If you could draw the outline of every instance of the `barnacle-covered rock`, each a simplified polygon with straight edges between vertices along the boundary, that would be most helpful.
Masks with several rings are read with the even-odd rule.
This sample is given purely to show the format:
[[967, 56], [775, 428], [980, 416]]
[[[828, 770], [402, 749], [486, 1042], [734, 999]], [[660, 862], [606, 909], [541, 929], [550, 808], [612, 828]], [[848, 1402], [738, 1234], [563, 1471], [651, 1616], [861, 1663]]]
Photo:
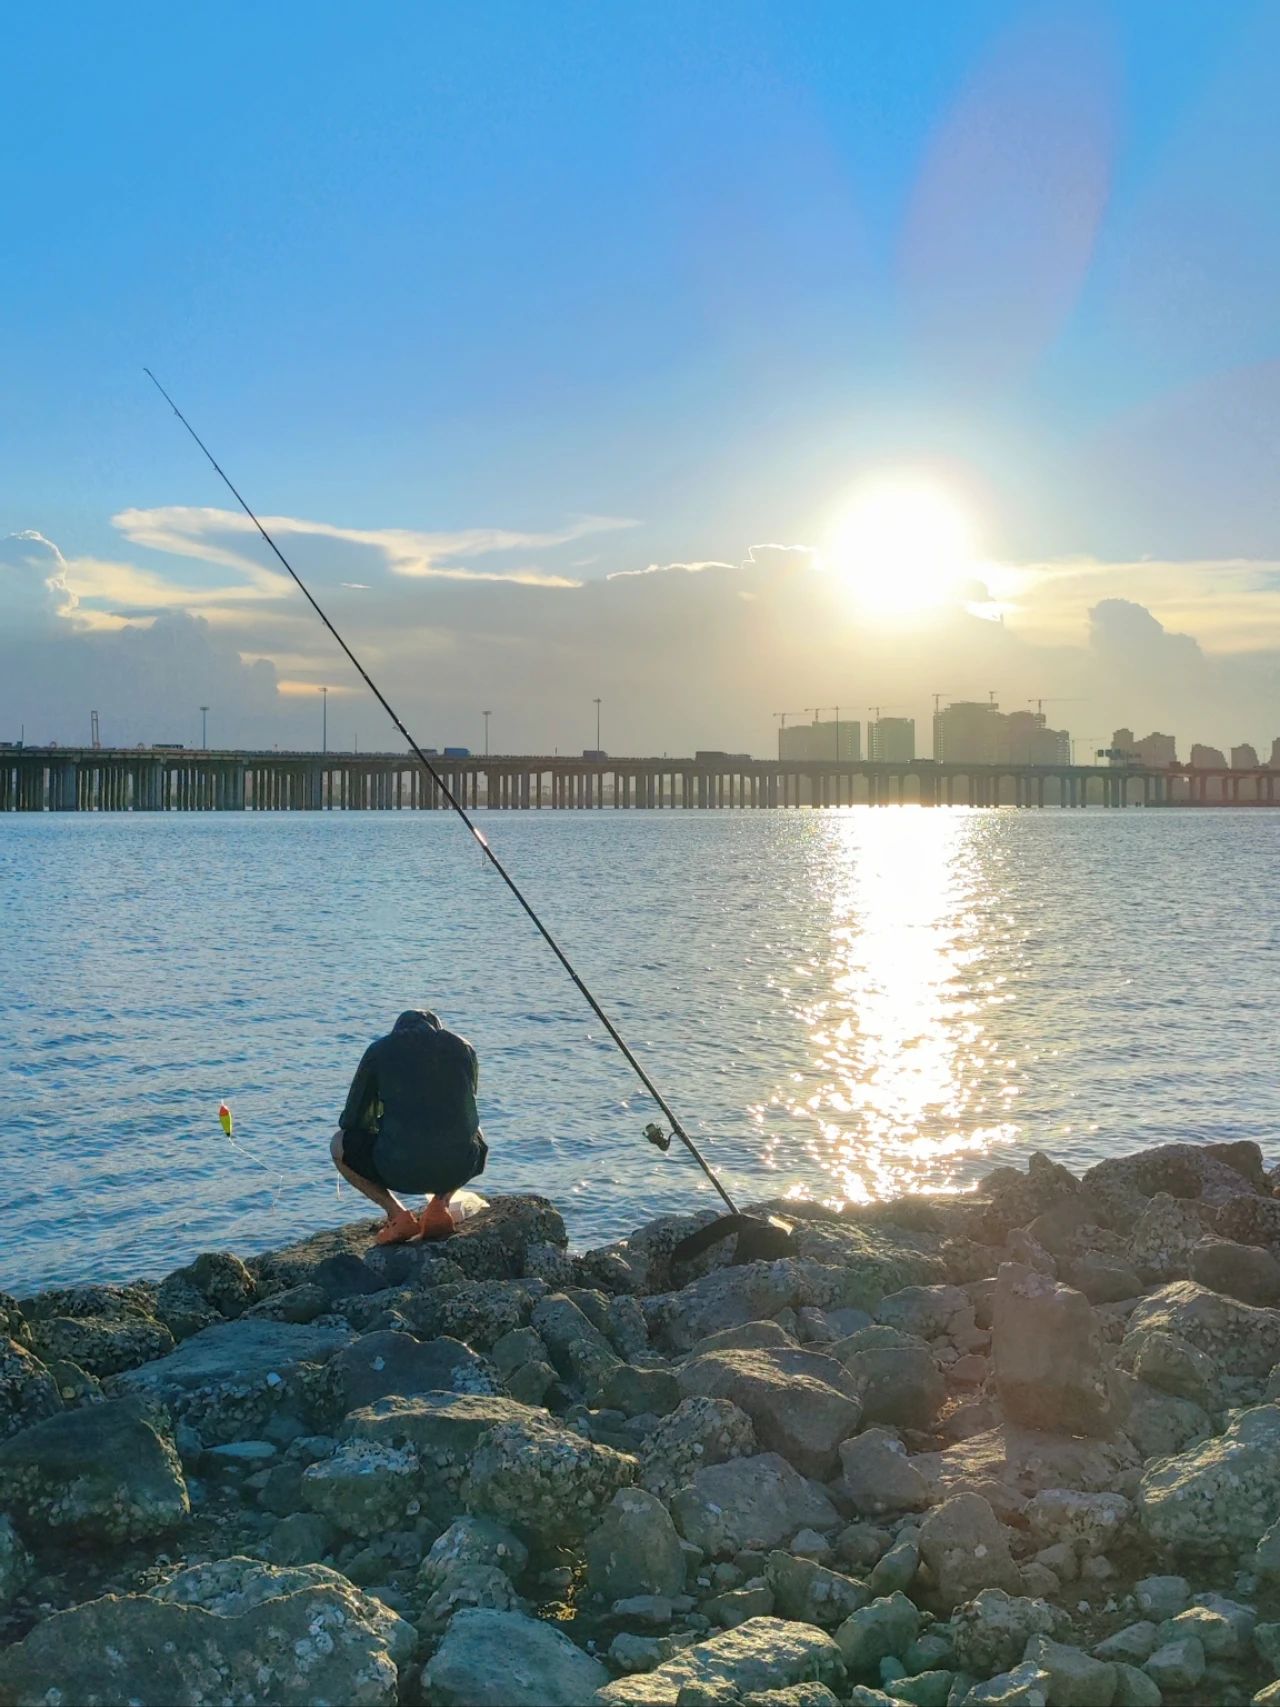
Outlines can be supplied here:
[[590, 1441], [534, 1412], [528, 1418], [496, 1426], [479, 1443], [462, 1489], [468, 1509], [532, 1531], [554, 1546], [579, 1540], [592, 1526], [618, 1490], [634, 1481], [637, 1467], [635, 1458]]
[[52, 1531], [75, 1537], [110, 1542], [162, 1534], [182, 1523], [190, 1513], [189, 1498], [178, 1456], [160, 1418], [124, 1399], [62, 1412], [25, 1429], [0, 1445], [0, 1479], [5, 1505], [30, 1536]]

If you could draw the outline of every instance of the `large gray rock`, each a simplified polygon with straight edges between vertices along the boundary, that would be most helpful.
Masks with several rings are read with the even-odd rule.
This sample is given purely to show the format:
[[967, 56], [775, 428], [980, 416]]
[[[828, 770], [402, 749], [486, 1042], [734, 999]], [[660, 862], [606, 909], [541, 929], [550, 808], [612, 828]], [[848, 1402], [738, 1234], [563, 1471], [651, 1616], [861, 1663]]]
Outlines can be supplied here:
[[442, 1633], [460, 1610], [467, 1609], [526, 1613], [529, 1609], [508, 1574], [496, 1566], [468, 1565], [451, 1570], [429, 1595], [417, 1618], [417, 1626], [421, 1633], [430, 1639]]
[[175, 1341], [169, 1327], [151, 1315], [139, 1313], [115, 1317], [101, 1316], [78, 1317], [60, 1316], [39, 1319], [32, 1324], [34, 1349], [45, 1362], [60, 1360], [72, 1362], [100, 1379], [133, 1368], [172, 1351]]
[[1192, 1401], [1163, 1391], [1131, 1377], [1119, 1370], [1112, 1370], [1110, 1384], [1118, 1422], [1142, 1459], [1178, 1453], [1214, 1432], [1213, 1421], [1203, 1408]]
[[609, 1679], [604, 1665], [574, 1645], [557, 1627], [519, 1612], [478, 1608], [461, 1610], [450, 1620], [443, 1639], [423, 1674], [430, 1701], [440, 1707], [583, 1707]]
[[672, 1292], [652, 1296], [642, 1302], [651, 1337], [656, 1344], [672, 1352], [687, 1352], [707, 1336], [777, 1315], [783, 1309], [831, 1303], [842, 1282], [838, 1272], [816, 1262], [788, 1258], [769, 1263], [755, 1263], [728, 1270], [717, 1269]]
[[840, 1625], [835, 1637], [850, 1672], [854, 1678], [877, 1674], [882, 1661], [891, 1657], [900, 1661], [920, 1630], [920, 1615], [912, 1601], [903, 1593], [899, 1592], [874, 1600], [854, 1613]]
[[938, 1605], [945, 1612], [966, 1601], [985, 1588], [999, 1588], [1016, 1595], [1022, 1586], [1020, 1574], [1010, 1552], [1010, 1537], [984, 1498], [973, 1492], [957, 1494], [930, 1512], [921, 1526], [918, 1541], [921, 1559], [934, 1575]]
[[1131, 1502], [1117, 1493], [1086, 1493], [1065, 1489], [1049, 1489], [1037, 1493], [1026, 1506], [1025, 1519], [1033, 1539], [1040, 1548], [1068, 1543], [1081, 1559], [1106, 1553], [1123, 1535], [1131, 1510]]
[[942, 1251], [952, 1224], [939, 1200], [916, 1199], [913, 1205], [904, 1201], [849, 1206], [836, 1215], [818, 1205], [779, 1200], [760, 1207], [794, 1223], [793, 1243], [798, 1255], [844, 1271], [846, 1278], [839, 1297], [830, 1301], [835, 1308], [874, 1311], [880, 1300], [907, 1287], [940, 1284], [949, 1278]]
[[596, 1528], [586, 1536], [583, 1549], [586, 1558], [588, 1587], [611, 1603], [638, 1595], [676, 1596], [684, 1591], [685, 1559], [680, 1539], [666, 1507], [653, 1495], [640, 1488], [628, 1487], [615, 1494]]
[[354, 1617], [382, 1642], [398, 1665], [412, 1659], [417, 1642], [412, 1627], [379, 1600], [362, 1592], [340, 1573], [317, 1563], [282, 1568], [241, 1555], [189, 1566], [149, 1591], [150, 1598], [178, 1605], [199, 1607], [225, 1617], [235, 1617], [267, 1602], [279, 1600], [298, 1591], [317, 1588], [329, 1592], [335, 1623]]
[[450, 1525], [433, 1543], [419, 1571], [419, 1586], [433, 1592], [454, 1572], [475, 1567], [499, 1569], [512, 1578], [520, 1575], [528, 1563], [528, 1549], [512, 1531], [490, 1519], [464, 1515]]
[[[1202, 1240], [1191, 1250], [1190, 1275], [1192, 1280], [1209, 1289], [1250, 1305], [1268, 1307], [1280, 1306], [1280, 1263], [1272, 1249], [1216, 1238]], [[1257, 1199], [1258, 1202], [1270, 1201], [1272, 1207], [1280, 1207], [1280, 1201]], [[1239, 1199], [1242, 1204], [1255, 1200]]]
[[347, 1534], [368, 1540], [412, 1523], [430, 1500], [429, 1478], [412, 1447], [394, 1446], [364, 1439], [353, 1439], [342, 1442], [335, 1453], [309, 1466], [301, 1476], [300, 1495], [307, 1507]]
[[1194, 1636], [1171, 1641], [1158, 1648], [1145, 1663], [1142, 1669], [1148, 1678], [1155, 1682], [1162, 1692], [1168, 1691], [1179, 1693], [1194, 1690], [1204, 1676], [1206, 1667], [1204, 1649]]
[[1213, 1212], [1198, 1201], [1181, 1199], [1159, 1193], [1148, 1200], [1133, 1229], [1126, 1254], [1146, 1284], [1160, 1283], [1188, 1277], [1192, 1251], [1211, 1228]]
[[1269, 1187], [1260, 1187], [1258, 1195], [1239, 1195], [1228, 1200], [1218, 1208], [1215, 1220], [1216, 1231], [1223, 1238], [1240, 1244], [1272, 1250], [1280, 1246], [1280, 1201], [1271, 1194]]
[[561, 1377], [582, 1390], [589, 1404], [598, 1404], [611, 1375], [621, 1366], [622, 1360], [603, 1332], [593, 1324], [573, 1300], [559, 1292], [542, 1299], [534, 1306], [530, 1325], [539, 1334], [550, 1353], [552, 1363]]
[[[522, 1277], [530, 1248], [548, 1244], [563, 1248], [567, 1242], [562, 1216], [547, 1199], [531, 1194], [495, 1197], [477, 1214], [467, 1218], [446, 1243], [378, 1247], [372, 1242], [379, 1222], [366, 1220], [321, 1230], [289, 1245], [254, 1258], [247, 1265], [260, 1293], [267, 1295], [319, 1280], [334, 1296], [394, 1286], [430, 1287], [438, 1270], [446, 1263], [453, 1275], [483, 1281]], [[346, 1270], [346, 1278], [335, 1287], [329, 1276]]]
[[187, 1287], [223, 1318], [234, 1319], [252, 1305], [257, 1295], [254, 1279], [244, 1262], [231, 1252], [203, 1252], [191, 1264], [167, 1277], [167, 1281]]
[[537, 1415], [495, 1427], [482, 1439], [471, 1461], [462, 1490], [468, 1510], [532, 1531], [553, 1545], [576, 1542], [590, 1529], [618, 1490], [634, 1481], [638, 1465], [633, 1457], [586, 1440], [582, 1436]]
[[686, 1649], [651, 1672], [617, 1680], [601, 1690], [594, 1700], [602, 1707], [675, 1707], [685, 1689], [687, 1700], [699, 1699], [699, 1688], [707, 1693], [701, 1699], [728, 1703], [747, 1695], [786, 1688], [800, 1680], [839, 1685], [845, 1673], [839, 1647], [830, 1635], [811, 1626], [768, 1617], [755, 1617], [709, 1640]]
[[829, 1346], [830, 1355], [845, 1366], [862, 1407], [863, 1421], [920, 1430], [931, 1429], [945, 1395], [945, 1386], [928, 1343], [886, 1325], [876, 1325], [862, 1329]]
[[688, 1351], [702, 1338], [721, 1330], [778, 1315], [784, 1309], [844, 1307], [873, 1308], [883, 1296], [913, 1284], [926, 1285], [946, 1279], [942, 1262], [920, 1248], [920, 1240], [901, 1229], [821, 1222], [808, 1225], [799, 1240], [810, 1255], [713, 1271], [678, 1290], [645, 1299], [644, 1309], [654, 1341], [673, 1351]]
[[1121, 1356], [1128, 1355], [1134, 1377], [1148, 1385], [1166, 1393], [1189, 1400], [1207, 1411], [1218, 1405], [1218, 1375], [1212, 1359], [1181, 1336], [1148, 1327], [1127, 1336], [1121, 1347]]
[[488, 1363], [461, 1342], [445, 1337], [422, 1343], [410, 1334], [386, 1330], [364, 1335], [332, 1356], [330, 1371], [336, 1385], [338, 1409], [344, 1414], [389, 1395], [409, 1396], [434, 1391], [498, 1393], [496, 1374]]
[[840, 1445], [841, 1487], [857, 1515], [868, 1517], [923, 1510], [932, 1503], [933, 1495], [929, 1484], [908, 1457], [905, 1448], [895, 1434], [879, 1428], [870, 1428]]
[[995, 1237], [1008, 1228], [1020, 1228], [1055, 1209], [1059, 1205], [1081, 1194], [1080, 1182], [1063, 1166], [1037, 1150], [1030, 1156], [1025, 1173], [1011, 1166], [1001, 1166], [984, 1176], [979, 1185], [979, 1198], [988, 1200], [990, 1207], [984, 1219]]
[[835, 1470], [839, 1445], [857, 1430], [861, 1413], [850, 1378], [838, 1360], [790, 1347], [716, 1352], [692, 1359], [681, 1368], [678, 1379], [682, 1396], [729, 1399], [751, 1418], [758, 1441], [768, 1450], [778, 1452], [804, 1474], [825, 1478]]
[[684, 1400], [649, 1433], [639, 1452], [638, 1484], [665, 1501], [690, 1482], [697, 1470], [754, 1454], [759, 1449], [751, 1419], [728, 1399], [693, 1398]]
[[183, 1522], [191, 1512], [187, 1490], [174, 1444], [136, 1404], [121, 1399], [61, 1413], [21, 1431], [0, 1445], [0, 1499], [28, 1534], [58, 1532], [73, 1537], [106, 1542], [138, 1539], [167, 1532]]
[[137, 1396], [164, 1404], [176, 1420], [195, 1427], [207, 1447], [245, 1438], [260, 1438], [269, 1421], [287, 1401], [306, 1406], [309, 1375], [355, 1337], [347, 1330], [316, 1324], [297, 1324], [242, 1318], [204, 1329], [184, 1341], [168, 1355], [113, 1377], [107, 1384], [109, 1393]]
[[1074, 1434], [1101, 1435], [1110, 1431], [1113, 1419], [1097, 1317], [1083, 1295], [1019, 1264], [1003, 1264], [998, 1273], [993, 1316], [993, 1353], [1000, 1404], [1008, 1417], [1029, 1427]]
[[987, 1588], [954, 1611], [951, 1621], [955, 1659], [959, 1668], [976, 1676], [986, 1676], [1015, 1666], [1023, 1655], [1030, 1640], [1037, 1635], [1055, 1636], [1058, 1619], [1044, 1600], [1010, 1595], [998, 1588]]
[[1178, 1456], [1154, 1461], [1144, 1475], [1136, 1498], [1140, 1525], [1150, 1539], [1195, 1553], [1234, 1552], [1254, 1545], [1280, 1514], [1280, 1405], [1261, 1405], [1238, 1414], [1223, 1435], [1205, 1441]]
[[681, 1395], [676, 1376], [666, 1368], [643, 1368], [624, 1363], [617, 1366], [606, 1381], [601, 1396], [602, 1408], [619, 1410], [630, 1419], [640, 1416], [668, 1416], [680, 1403]]
[[963, 1696], [964, 1707], [1045, 1707], [1050, 1685], [1049, 1675], [1032, 1662], [1026, 1661], [1018, 1664], [982, 1682], [975, 1683]]
[[963, 1288], [951, 1285], [907, 1287], [884, 1298], [874, 1312], [877, 1322], [894, 1327], [906, 1333], [928, 1340], [968, 1333], [975, 1327], [974, 1306]]
[[784, 1617], [832, 1630], [866, 1604], [870, 1596], [867, 1585], [809, 1559], [776, 1549], [767, 1556], [765, 1576], [774, 1597], [774, 1610]]
[[1030, 1639], [1025, 1652], [1025, 1662], [1036, 1667], [1048, 1676], [1048, 1707], [1112, 1707], [1117, 1687], [1116, 1666], [1112, 1663], [1094, 1658], [1076, 1647], [1056, 1642], [1043, 1634]]
[[[396, 1461], [405, 1465], [402, 1487], [408, 1498], [422, 1500], [424, 1511], [441, 1523], [450, 1524], [464, 1509], [463, 1484], [480, 1442], [493, 1430], [502, 1425], [546, 1421], [546, 1413], [500, 1396], [433, 1393], [409, 1397], [388, 1396], [349, 1414], [340, 1428], [344, 1440], [383, 1451], [385, 1492], [393, 1493]], [[359, 1501], [359, 1486], [352, 1481], [348, 1486], [353, 1503]]]
[[57, 1613], [36, 1625], [24, 1641], [0, 1654], [0, 1697], [16, 1707], [44, 1707], [56, 1700], [84, 1707], [206, 1707], [224, 1701], [270, 1701], [274, 1707], [313, 1707], [322, 1701], [360, 1707], [396, 1707], [398, 1671], [390, 1649], [386, 1608], [371, 1616], [369, 1599], [338, 1577], [261, 1600], [244, 1611], [231, 1615], [146, 1595], [110, 1596]]
[[837, 1527], [840, 1516], [826, 1494], [802, 1477], [778, 1454], [764, 1454], [737, 1459], [696, 1471], [690, 1484], [678, 1490], [669, 1503], [672, 1515], [682, 1534], [710, 1556], [731, 1555], [749, 1548], [763, 1550], [778, 1547], [803, 1528], [829, 1530]]
[[0, 1339], [0, 1440], [30, 1424], [56, 1414], [63, 1407], [55, 1380], [43, 1363], [15, 1339]]
[[1212, 1147], [1189, 1143], [1172, 1143], [1108, 1159], [1085, 1171], [1080, 1183], [1100, 1207], [1107, 1222], [1125, 1232], [1131, 1230], [1147, 1200], [1161, 1193], [1180, 1199], [1198, 1199], [1216, 1208], [1239, 1196], [1255, 1196], [1255, 1188], [1237, 1168], [1213, 1153]]
[[1127, 1330], [1131, 1336], [1151, 1328], [1179, 1336], [1236, 1375], [1265, 1375], [1280, 1359], [1280, 1310], [1245, 1305], [1190, 1281], [1169, 1284], [1139, 1302], [1128, 1319]]
[[779, 1323], [770, 1319], [751, 1321], [710, 1334], [697, 1341], [688, 1355], [698, 1357], [712, 1352], [736, 1350], [755, 1350], [773, 1348], [795, 1348], [798, 1343], [795, 1335], [789, 1332]]

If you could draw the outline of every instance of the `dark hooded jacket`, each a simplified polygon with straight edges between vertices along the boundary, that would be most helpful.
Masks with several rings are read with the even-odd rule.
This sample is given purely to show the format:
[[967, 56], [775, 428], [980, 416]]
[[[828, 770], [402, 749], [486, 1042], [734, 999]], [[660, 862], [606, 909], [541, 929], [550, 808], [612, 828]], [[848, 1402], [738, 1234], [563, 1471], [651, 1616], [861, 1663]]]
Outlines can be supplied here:
[[357, 1068], [339, 1124], [344, 1132], [367, 1131], [374, 1133], [373, 1160], [389, 1188], [409, 1192], [444, 1192], [456, 1189], [482, 1170], [487, 1150], [479, 1130], [475, 1094], [478, 1082], [478, 1060], [473, 1046], [443, 1027], [435, 1013], [409, 1010], [400, 1015], [392, 1031], [369, 1046]]

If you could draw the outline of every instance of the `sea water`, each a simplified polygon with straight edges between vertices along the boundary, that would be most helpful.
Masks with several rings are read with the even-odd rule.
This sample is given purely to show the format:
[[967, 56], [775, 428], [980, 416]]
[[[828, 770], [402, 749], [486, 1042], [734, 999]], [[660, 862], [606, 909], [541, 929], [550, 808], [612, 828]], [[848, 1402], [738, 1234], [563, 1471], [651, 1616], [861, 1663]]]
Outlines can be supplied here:
[[[747, 1200], [787, 1194], [856, 1201], [912, 1189], [955, 1191], [1040, 1147], [1077, 1170], [1107, 1155], [1162, 1141], [1252, 1138], [1280, 1152], [1278, 814], [1270, 811], [932, 811], [909, 807], [815, 812], [605, 812], [483, 814], [486, 833], [732, 1191]], [[407, 1007], [429, 1006], [476, 1045], [489, 1165], [481, 1190], [543, 1192], [560, 1205], [577, 1246], [616, 1237], [653, 1214], [716, 1202], [702, 1174], [677, 1144], [663, 1156], [642, 1135], [658, 1111], [461, 825], [445, 814], [326, 815], [8, 816], [0, 820], [0, 1089], [5, 1167], [0, 1214], [0, 1287], [21, 1294], [48, 1283], [161, 1274], [206, 1248], [254, 1251], [366, 1212], [330, 1166], [327, 1146], [361, 1050]], [[225, 1097], [252, 1163], [223, 1141], [216, 1110]]]

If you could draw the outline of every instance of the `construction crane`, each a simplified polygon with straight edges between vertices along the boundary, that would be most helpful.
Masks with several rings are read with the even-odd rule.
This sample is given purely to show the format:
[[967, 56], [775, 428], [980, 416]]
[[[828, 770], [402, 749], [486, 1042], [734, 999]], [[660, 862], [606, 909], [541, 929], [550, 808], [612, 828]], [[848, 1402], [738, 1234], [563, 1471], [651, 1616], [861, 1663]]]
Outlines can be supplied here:
[[95, 751], [101, 748], [98, 710], [91, 710], [91, 746]]
[[772, 715], [780, 721], [780, 730], [785, 728], [788, 717], [804, 716], [809, 707], [801, 711], [775, 711]]
[[1035, 704], [1037, 714], [1043, 715], [1043, 705], [1047, 703], [1088, 703], [1084, 698], [1071, 696], [1045, 696], [1045, 697], [1028, 698], [1027, 704]]
[[[888, 709], [891, 710], [897, 708], [900, 702], [895, 702], [887, 706], [876, 705], [867, 707], [868, 710], [874, 712], [876, 722], [880, 721], [882, 710]], [[940, 696], [935, 696], [935, 702]]]
[[939, 705], [941, 698], [946, 697], [955, 690], [941, 690], [932, 694], [934, 705], [934, 716], [937, 717], [939, 713]]

